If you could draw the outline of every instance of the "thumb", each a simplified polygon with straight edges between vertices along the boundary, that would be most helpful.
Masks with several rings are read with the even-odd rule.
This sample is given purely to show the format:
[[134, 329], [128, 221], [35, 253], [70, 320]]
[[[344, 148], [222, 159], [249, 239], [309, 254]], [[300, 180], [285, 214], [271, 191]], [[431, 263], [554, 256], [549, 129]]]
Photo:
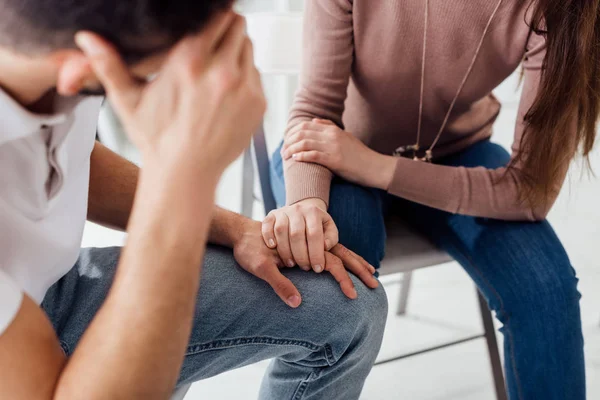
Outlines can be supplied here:
[[329, 120], [322, 119], [316, 118], [312, 120], [312, 122], [325, 125], [337, 126], [335, 123]]
[[339, 232], [332, 217], [327, 213], [323, 221], [323, 227], [325, 243], [325, 250], [329, 251], [339, 243]]
[[262, 279], [264, 280], [272, 287], [275, 292], [286, 304], [292, 308], [296, 308], [300, 306], [301, 302], [301, 296], [298, 290], [291, 281], [280, 272], [279, 268], [273, 267]]
[[87, 57], [91, 67], [107, 92], [108, 97], [115, 107], [117, 112], [131, 112], [138, 102], [141, 94], [141, 86], [131, 75], [125, 63], [115, 48], [96, 34], [89, 32], [78, 32], [75, 38], [76, 43]]

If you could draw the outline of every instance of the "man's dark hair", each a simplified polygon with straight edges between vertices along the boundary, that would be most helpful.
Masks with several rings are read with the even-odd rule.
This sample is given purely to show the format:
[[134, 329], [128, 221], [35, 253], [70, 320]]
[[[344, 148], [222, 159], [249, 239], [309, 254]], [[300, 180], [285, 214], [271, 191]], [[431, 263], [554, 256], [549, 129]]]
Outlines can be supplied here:
[[0, 45], [25, 54], [42, 54], [65, 48], [75, 48], [74, 34], [85, 29], [99, 34], [114, 44], [128, 63], [134, 63], [160, 51], [168, 49], [186, 35], [200, 31], [216, 13], [231, 6], [234, 0], [0, 0]]

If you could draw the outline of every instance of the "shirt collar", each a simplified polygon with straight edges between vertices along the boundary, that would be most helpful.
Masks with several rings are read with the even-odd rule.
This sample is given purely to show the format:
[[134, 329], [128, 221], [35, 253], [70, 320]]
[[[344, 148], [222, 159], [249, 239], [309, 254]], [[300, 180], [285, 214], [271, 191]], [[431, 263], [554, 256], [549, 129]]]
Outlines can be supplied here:
[[57, 96], [55, 102], [55, 113], [51, 114], [37, 114], [28, 110], [20, 104], [4, 91], [0, 88], [0, 144], [28, 136], [39, 132], [45, 128], [58, 126], [66, 123], [77, 105], [85, 99], [81, 96], [67, 97]]

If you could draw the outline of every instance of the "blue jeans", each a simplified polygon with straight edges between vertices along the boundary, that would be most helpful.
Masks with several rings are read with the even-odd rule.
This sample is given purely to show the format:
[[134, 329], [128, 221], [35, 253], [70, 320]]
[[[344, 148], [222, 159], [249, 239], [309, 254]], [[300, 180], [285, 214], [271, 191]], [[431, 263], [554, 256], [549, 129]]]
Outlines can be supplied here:
[[[241, 269], [236, 263], [230, 250], [209, 245], [206, 253], [195, 317], [195, 321], [180, 376], [180, 385], [211, 377], [223, 372], [264, 360], [273, 358], [261, 388], [260, 398], [266, 400], [358, 399], [365, 380], [371, 369], [380, 348], [387, 315], [387, 300], [383, 289], [370, 290], [357, 279], [352, 277], [360, 297], [354, 301], [347, 299], [331, 276], [308, 273], [298, 269], [286, 269], [282, 272], [296, 285], [303, 296], [303, 303], [297, 310], [290, 309], [275, 294], [270, 286]], [[70, 355], [103, 302], [112, 284], [121, 248], [83, 249], [75, 267], [49, 290], [42, 304], [56, 331], [65, 353]]]
[[[505, 338], [505, 372], [510, 400], [580, 400], [585, 398], [585, 378], [583, 342], [576, 274], [562, 245], [548, 222], [510, 222], [451, 214], [397, 198], [380, 191], [361, 187], [336, 178], [332, 181], [329, 211], [340, 230], [340, 242], [363, 256], [376, 267], [384, 257], [386, 236], [384, 220], [387, 213], [399, 214], [413, 227], [450, 254], [459, 262], [476, 284], [502, 324], [501, 330]], [[498, 168], [507, 164], [510, 156], [503, 148], [488, 141], [483, 141], [438, 163], [451, 166]], [[278, 150], [274, 155], [272, 166], [272, 182], [274, 193], [279, 204], [285, 204], [285, 189], [281, 159]]]

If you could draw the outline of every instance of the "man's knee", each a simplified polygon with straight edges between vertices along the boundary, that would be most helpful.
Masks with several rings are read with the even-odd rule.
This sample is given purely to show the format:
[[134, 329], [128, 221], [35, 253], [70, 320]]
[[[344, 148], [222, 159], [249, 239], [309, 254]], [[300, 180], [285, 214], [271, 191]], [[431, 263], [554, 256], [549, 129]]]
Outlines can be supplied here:
[[382, 284], [376, 289], [368, 288], [354, 276], [352, 276], [358, 295], [358, 299], [350, 300], [344, 296], [336, 282], [324, 276], [318, 276], [322, 281], [325, 277], [328, 281], [324, 290], [330, 294], [326, 296], [321, 293], [315, 297], [313, 293], [306, 297], [306, 303], [311, 305], [312, 310], [307, 313], [307, 317], [314, 325], [315, 317], [326, 324], [327, 340], [333, 347], [334, 356], [338, 359], [352, 348], [364, 355], [374, 358], [378, 354], [385, 328], [388, 312], [388, 300]]
[[359, 186], [336, 178], [332, 184], [330, 198], [329, 212], [333, 219], [339, 231], [340, 243], [347, 247], [364, 258], [371, 264], [378, 268], [385, 254], [385, 247], [386, 235], [381, 195], [377, 190]]

